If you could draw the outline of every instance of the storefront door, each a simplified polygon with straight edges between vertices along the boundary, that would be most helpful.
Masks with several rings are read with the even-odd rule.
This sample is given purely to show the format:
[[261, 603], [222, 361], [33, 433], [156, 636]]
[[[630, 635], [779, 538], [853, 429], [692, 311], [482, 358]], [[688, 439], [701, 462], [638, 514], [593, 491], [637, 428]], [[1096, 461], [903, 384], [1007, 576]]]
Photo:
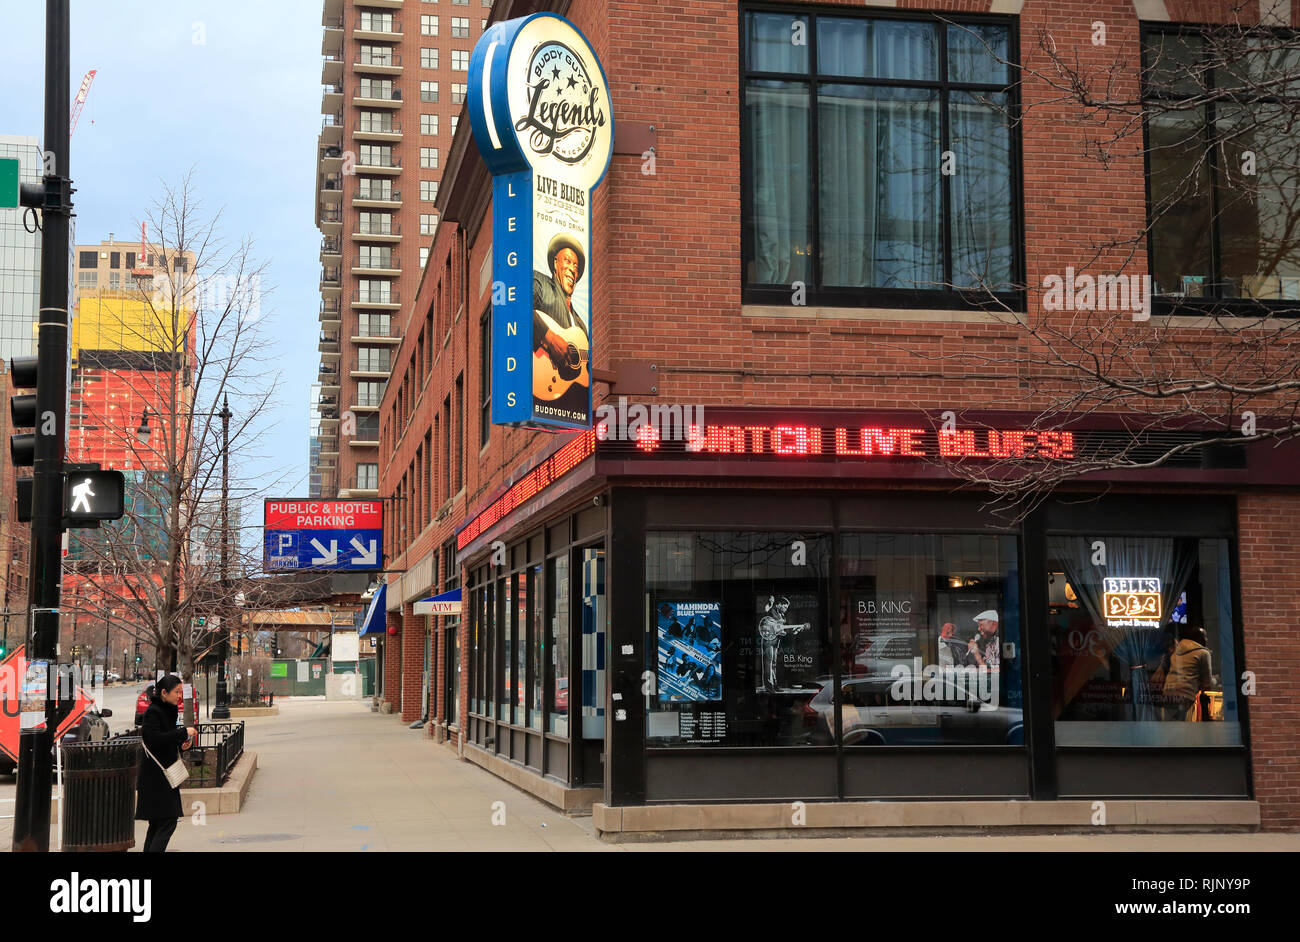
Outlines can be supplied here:
[[603, 783], [604, 768], [606, 680], [608, 628], [605, 587], [605, 549], [603, 543], [577, 550], [580, 577], [578, 581], [580, 612], [578, 623], [581, 634], [578, 645], [581, 661], [580, 763], [578, 785], [599, 785]]

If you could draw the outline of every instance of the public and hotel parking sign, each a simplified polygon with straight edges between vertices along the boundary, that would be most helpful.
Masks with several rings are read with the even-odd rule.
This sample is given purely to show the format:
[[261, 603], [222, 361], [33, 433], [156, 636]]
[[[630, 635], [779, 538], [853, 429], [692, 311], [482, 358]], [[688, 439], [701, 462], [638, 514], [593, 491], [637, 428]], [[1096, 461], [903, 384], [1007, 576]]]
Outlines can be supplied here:
[[596, 263], [592, 249], [592, 193], [605, 175], [612, 153], [614, 125], [608, 87], [600, 61], [581, 32], [561, 16], [542, 13], [494, 24], [481, 37], [471, 55], [468, 96], [469, 114], [475, 141], [493, 178], [492, 421], [497, 424], [589, 429], [592, 419], [591, 356], [592, 273]]

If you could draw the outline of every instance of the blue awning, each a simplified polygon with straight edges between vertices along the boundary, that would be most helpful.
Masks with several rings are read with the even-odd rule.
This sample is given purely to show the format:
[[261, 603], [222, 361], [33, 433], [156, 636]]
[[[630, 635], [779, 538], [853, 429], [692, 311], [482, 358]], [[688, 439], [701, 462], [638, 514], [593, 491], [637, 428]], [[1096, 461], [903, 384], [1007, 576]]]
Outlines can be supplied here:
[[459, 588], [419, 600], [413, 604], [413, 615], [460, 615], [462, 611], [462, 593]]
[[386, 630], [386, 611], [385, 606], [386, 584], [381, 584], [376, 590], [367, 611], [359, 634], [363, 636], [369, 634], [384, 634]]

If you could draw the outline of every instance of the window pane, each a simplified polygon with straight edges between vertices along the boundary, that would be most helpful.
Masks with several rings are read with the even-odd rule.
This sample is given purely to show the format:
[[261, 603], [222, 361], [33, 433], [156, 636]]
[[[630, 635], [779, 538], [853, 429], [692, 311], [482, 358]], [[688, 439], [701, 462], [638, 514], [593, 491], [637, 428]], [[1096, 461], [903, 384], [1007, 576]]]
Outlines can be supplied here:
[[1211, 212], [1203, 133], [1205, 124], [1204, 108], [1153, 113], [1149, 117], [1149, 166], [1148, 181], [1151, 209], [1153, 291], [1158, 295], [1195, 297], [1205, 296], [1212, 280], [1210, 266]]
[[529, 580], [529, 604], [531, 612], [530, 627], [529, 664], [529, 674], [532, 678], [531, 685], [529, 719], [528, 724], [531, 728], [540, 730], [542, 726], [543, 703], [542, 698], [543, 655], [545, 647], [543, 612], [544, 594], [545, 586], [542, 572], [542, 568], [539, 564], [532, 569]]
[[[1015, 538], [995, 535], [845, 534], [841, 558], [841, 727], [844, 746], [948, 744], [1023, 745], [1023, 696], [1021, 684], [1019, 574]], [[815, 740], [823, 744], [833, 744], [833, 700], [825, 686], [810, 705], [816, 716]]]
[[808, 44], [808, 17], [786, 14], [752, 13], [747, 15], [747, 61], [750, 70], [763, 71], [801, 73], [807, 72], [809, 67]]
[[1203, 42], [1200, 37], [1188, 34], [1171, 34], [1151, 34], [1144, 45], [1144, 71], [1148, 94], [1165, 95], [1194, 95], [1205, 88], [1205, 69], [1202, 63]]
[[1007, 115], [1007, 96], [1003, 94], [952, 92], [949, 99], [950, 139], [957, 171], [949, 180], [951, 188], [952, 282], [955, 287], [973, 287], [990, 290], [1011, 290], [1013, 275], [1011, 133]]
[[752, 284], [782, 284], [808, 279], [812, 236], [808, 195], [810, 175], [808, 152], [809, 120], [808, 89], [804, 84], [763, 81], [748, 83], [746, 97], [746, 123], [748, 128], [752, 198], [749, 241], [753, 258], [747, 280]]
[[992, 25], [950, 24], [947, 29], [948, 80], [952, 82], [1003, 84], [1010, 80], [1010, 69], [1007, 64], [1009, 48], [1009, 31], [1005, 26]]
[[[1289, 105], [1255, 104], [1248, 107], [1218, 106], [1217, 148], [1223, 156], [1216, 181], [1219, 212], [1220, 263], [1219, 288], [1221, 296], [1295, 300], [1300, 299], [1300, 245], [1294, 235], [1300, 228], [1300, 140], [1293, 131], [1294, 107]], [[1253, 153], [1254, 174], [1243, 174], [1243, 154]]]
[[819, 17], [817, 22], [818, 70], [823, 75], [893, 79], [938, 80], [937, 34], [933, 23], [926, 23], [855, 18]]
[[528, 634], [530, 623], [528, 616], [527, 583], [526, 573], [521, 573], [511, 581], [517, 581], [516, 616], [515, 620], [516, 632], [515, 674], [514, 679], [514, 701], [515, 705], [514, 722], [518, 725], [527, 725], [528, 721], [526, 700], [527, 690], [528, 651], [531, 639]]
[[550, 561], [554, 591], [551, 627], [551, 667], [554, 679], [553, 703], [549, 721], [549, 732], [568, 736], [569, 726], [569, 584], [569, 560], [566, 553]]
[[1106, 565], [1093, 565], [1093, 537], [1049, 537], [1049, 619], [1052, 629], [1053, 710], [1058, 745], [1114, 745], [1163, 746], [1240, 744], [1232, 620], [1232, 596], [1226, 540], [1126, 537], [1106, 536]]
[[[647, 540], [647, 668], [655, 671], [656, 683], [647, 714], [647, 737], [650, 747], [705, 746], [787, 746], [812, 744], [814, 735], [808, 708], [830, 675], [829, 620], [825, 609], [830, 538], [821, 534], [723, 532], [648, 533]], [[803, 540], [807, 557], [793, 565], [789, 548], [794, 540]]]
[[936, 158], [939, 151], [939, 124], [937, 91], [826, 84], [819, 92], [819, 162], [822, 277], [826, 285], [887, 287], [905, 289], [939, 289], [942, 285], [940, 178]]
[[501, 680], [501, 687], [498, 702], [498, 719], [510, 723], [514, 691], [512, 673], [514, 661], [514, 648], [512, 634], [512, 622], [514, 606], [514, 594], [513, 577], [507, 577], [504, 581], [497, 583], [503, 593], [501, 598], [502, 616], [502, 638], [499, 665]]

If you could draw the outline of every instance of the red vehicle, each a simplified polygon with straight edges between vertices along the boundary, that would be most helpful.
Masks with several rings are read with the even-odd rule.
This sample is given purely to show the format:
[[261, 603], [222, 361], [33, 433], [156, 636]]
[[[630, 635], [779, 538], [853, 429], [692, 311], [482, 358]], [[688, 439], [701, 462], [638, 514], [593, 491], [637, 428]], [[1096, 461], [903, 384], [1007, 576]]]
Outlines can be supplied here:
[[[155, 684], [148, 684], [137, 698], [135, 713], [135, 725], [138, 726], [142, 723], [144, 716], [154, 692]], [[191, 684], [191, 702], [196, 723], [200, 719], [199, 705], [198, 684]], [[184, 709], [178, 713], [177, 725], [183, 725]]]

